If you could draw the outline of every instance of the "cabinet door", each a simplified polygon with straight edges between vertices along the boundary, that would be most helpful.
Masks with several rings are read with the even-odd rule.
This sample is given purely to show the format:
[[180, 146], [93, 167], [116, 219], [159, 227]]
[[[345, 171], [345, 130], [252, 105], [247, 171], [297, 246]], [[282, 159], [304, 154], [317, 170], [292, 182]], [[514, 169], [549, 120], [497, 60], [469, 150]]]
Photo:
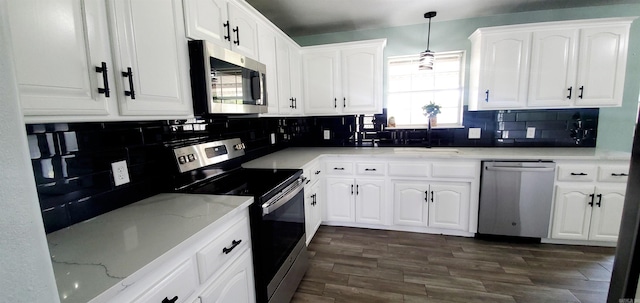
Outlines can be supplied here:
[[202, 303], [224, 303], [228, 302], [241, 303], [250, 303], [255, 302], [255, 294], [251, 254], [251, 250], [247, 249], [224, 273], [217, 278], [209, 288], [205, 290], [201, 296]]
[[322, 206], [319, 200], [319, 182], [315, 182], [312, 186], [305, 186], [305, 225], [306, 241], [307, 245], [310, 243], [315, 233], [319, 227], [322, 219]]
[[324, 207], [323, 200], [323, 194], [320, 190], [320, 182], [316, 182], [310, 189], [315, 193], [314, 205], [313, 206], [311, 219], [312, 221], [311, 238], [314, 235], [320, 226], [322, 221], [323, 207]]
[[578, 30], [553, 30], [534, 32], [532, 46], [530, 80], [528, 94], [528, 106], [542, 106], [561, 107], [571, 105], [572, 101], [577, 95], [577, 89], [575, 85], [577, 54]]
[[276, 50], [278, 86], [278, 110], [280, 114], [288, 114], [292, 112], [293, 108], [293, 101], [291, 91], [291, 69], [289, 61], [290, 61], [290, 51], [288, 43], [284, 39], [277, 37], [276, 40]]
[[580, 36], [580, 48], [577, 81], [577, 92], [576, 106], [612, 106], [621, 105], [624, 85], [627, 53], [628, 27], [624, 26], [610, 26], [612, 27], [582, 29]]
[[617, 241], [619, 232], [621, 219], [625, 196], [625, 188], [618, 186], [596, 186], [596, 195], [591, 222], [589, 236], [589, 240], [612, 241]]
[[301, 79], [302, 71], [301, 60], [302, 60], [299, 48], [293, 44], [289, 44], [289, 55], [290, 77], [291, 85], [290, 83], [291, 94], [293, 98], [293, 106], [292, 113], [300, 115], [304, 113], [304, 99], [302, 95], [302, 84]]
[[[114, 72], [111, 58], [106, 8], [104, 1], [85, 1], [77, 0], [55, 1], [32, 1], [8, 1], [9, 20], [16, 71], [16, 78], [24, 115], [108, 115], [108, 102], [114, 102], [117, 97], [113, 76]], [[111, 85], [110, 98], [98, 92], [98, 88], [104, 88], [103, 73], [97, 73], [95, 67], [100, 66], [102, 62], [106, 62], [108, 81]]]
[[467, 231], [468, 227], [469, 204], [470, 198], [470, 183], [431, 183], [429, 192], [430, 196], [429, 201], [429, 227], [440, 228], [463, 230]]
[[244, 10], [231, 2], [228, 3], [229, 20], [231, 28], [231, 46], [234, 51], [256, 59], [258, 58], [258, 32], [256, 19]]
[[377, 47], [364, 47], [362, 48], [347, 49], [342, 51], [341, 74], [343, 105], [343, 113], [350, 113], [360, 114], [369, 113], [377, 113], [381, 112], [381, 106], [378, 106], [381, 100], [381, 89], [382, 84], [381, 77], [382, 73], [380, 65], [380, 55]]
[[427, 196], [429, 187], [427, 182], [413, 181], [398, 181], [393, 183], [393, 190], [394, 197], [393, 201], [394, 205], [394, 225], [417, 226], [425, 227], [427, 224], [427, 209], [428, 211]]
[[[117, 95], [120, 102], [120, 115], [188, 115], [192, 113], [188, 67], [187, 45], [185, 35], [181, 0], [148, 1], [114, 0], [112, 15], [113, 19], [116, 65], [120, 68], [116, 71], [118, 88]], [[130, 68], [132, 75], [124, 77], [123, 72], [128, 72]]]
[[354, 180], [350, 178], [326, 178], [326, 221], [336, 221], [355, 222], [354, 184]]
[[184, 10], [186, 29], [186, 37], [196, 40], [204, 40], [226, 48], [230, 48], [230, 30], [228, 26], [227, 0], [183, 0], [184, 4]]
[[338, 112], [338, 104], [341, 109], [344, 105], [342, 98], [338, 99], [340, 95], [339, 89], [340, 85], [339, 74], [339, 51], [335, 50], [330, 50], [326, 51], [320, 51], [308, 53], [302, 55], [304, 76], [303, 85], [305, 105], [305, 112], [308, 114], [334, 114]]
[[594, 187], [590, 185], [579, 186], [575, 185], [559, 185], [556, 187], [554, 215], [552, 230], [552, 238], [564, 239], [587, 240], [591, 218], [592, 208], [589, 204], [592, 200], [592, 196], [594, 193]]
[[480, 87], [478, 99], [478, 106], [485, 109], [494, 108], [520, 108], [524, 107], [526, 103], [529, 68], [529, 58], [531, 33], [507, 33], [501, 34], [490, 35], [484, 38], [483, 45], [483, 54], [481, 66]]
[[363, 223], [379, 224], [380, 225], [385, 224], [385, 219], [384, 215], [386, 207], [385, 206], [385, 190], [386, 184], [385, 180], [378, 180], [358, 179], [356, 182], [356, 222]]
[[258, 45], [260, 49], [259, 56], [259, 61], [266, 65], [267, 99], [268, 113], [272, 114], [276, 114], [279, 112], [278, 107], [278, 78], [277, 67], [276, 42], [275, 33], [264, 25], [258, 25]]

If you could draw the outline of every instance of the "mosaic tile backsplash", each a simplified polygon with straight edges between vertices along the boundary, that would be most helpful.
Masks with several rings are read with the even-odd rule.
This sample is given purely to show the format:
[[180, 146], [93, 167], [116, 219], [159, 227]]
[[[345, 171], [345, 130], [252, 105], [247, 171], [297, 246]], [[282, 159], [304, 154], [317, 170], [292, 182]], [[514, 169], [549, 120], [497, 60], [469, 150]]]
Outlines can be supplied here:
[[[186, 121], [31, 124], [26, 126], [34, 174], [46, 231], [52, 232], [173, 188], [169, 178], [175, 173], [175, 167], [165, 146], [184, 142], [207, 141], [236, 137], [240, 137], [247, 147], [244, 162], [290, 146], [411, 146], [488, 147], [513, 146], [595, 147], [599, 111], [595, 109], [566, 109], [561, 110], [493, 111], [471, 112], [465, 110], [463, 114], [464, 128], [442, 129], [427, 129], [386, 130], [386, 115], [362, 116], [270, 118], [242, 117], [218, 117]], [[127, 160], [131, 183], [115, 187], [110, 163]], [[481, 139], [467, 139], [469, 127], [481, 128]], [[526, 139], [526, 127], [536, 127], [536, 139]], [[271, 144], [270, 135], [276, 135], [276, 144]], [[324, 139], [324, 131], [330, 132], [330, 139]]]

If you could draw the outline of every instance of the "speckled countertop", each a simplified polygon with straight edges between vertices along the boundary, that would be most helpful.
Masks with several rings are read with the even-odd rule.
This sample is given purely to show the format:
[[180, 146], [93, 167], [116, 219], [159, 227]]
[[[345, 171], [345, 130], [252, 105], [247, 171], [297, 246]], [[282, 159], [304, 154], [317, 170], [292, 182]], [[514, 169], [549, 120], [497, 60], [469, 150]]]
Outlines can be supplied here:
[[[127, 287], [123, 282], [135, 272], [148, 265], [156, 259], [171, 250], [179, 247], [184, 241], [197, 234], [206, 227], [225, 217], [234, 215], [248, 207], [253, 201], [253, 197], [206, 195], [174, 194], [159, 194], [47, 235], [55, 277], [61, 302], [87, 302], [106, 291], [110, 294], [115, 294]], [[136, 283], [129, 278], [127, 284]]]
[[298, 148], [289, 148], [245, 163], [242, 167], [251, 168], [299, 168], [320, 156], [336, 156], [340, 157], [351, 156], [365, 156], [375, 158], [391, 157], [400, 158], [420, 158], [493, 160], [591, 160], [595, 161], [606, 160], [618, 160], [629, 161], [631, 153], [592, 148], [434, 148], [412, 147], [316, 147], [306, 148], [300, 147]]

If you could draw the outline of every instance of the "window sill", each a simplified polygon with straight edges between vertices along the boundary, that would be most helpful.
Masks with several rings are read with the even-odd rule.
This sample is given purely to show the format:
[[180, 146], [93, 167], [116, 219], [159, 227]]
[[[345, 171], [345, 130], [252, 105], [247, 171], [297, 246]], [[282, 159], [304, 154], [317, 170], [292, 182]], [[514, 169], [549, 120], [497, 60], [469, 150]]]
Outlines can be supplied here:
[[[429, 127], [426, 125], [399, 125], [401, 126], [391, 127], [386, 127], [385, 130], [395, 130], [414, 129], [428, 129]], [[448, 129], [465, 128], [465, 126], [456, 124], [440, 124], [438, 125], [430, 128], [432, 129]]]

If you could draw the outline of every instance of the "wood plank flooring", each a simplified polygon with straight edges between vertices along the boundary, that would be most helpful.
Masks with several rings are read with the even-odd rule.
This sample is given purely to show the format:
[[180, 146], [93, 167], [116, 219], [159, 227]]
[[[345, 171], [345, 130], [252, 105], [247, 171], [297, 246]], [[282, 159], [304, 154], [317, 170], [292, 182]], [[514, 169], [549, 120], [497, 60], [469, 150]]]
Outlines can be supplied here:
[[292, 301], [296, 303], [307, 302], [364, 302], [368, 303], [385, 302], [606, 302], [615, 249], [611, 248], [540, 244], [510, 243], [449, 236], [354, 228], [321, 226], [308, 248], [310, 255], [310, 265]]

